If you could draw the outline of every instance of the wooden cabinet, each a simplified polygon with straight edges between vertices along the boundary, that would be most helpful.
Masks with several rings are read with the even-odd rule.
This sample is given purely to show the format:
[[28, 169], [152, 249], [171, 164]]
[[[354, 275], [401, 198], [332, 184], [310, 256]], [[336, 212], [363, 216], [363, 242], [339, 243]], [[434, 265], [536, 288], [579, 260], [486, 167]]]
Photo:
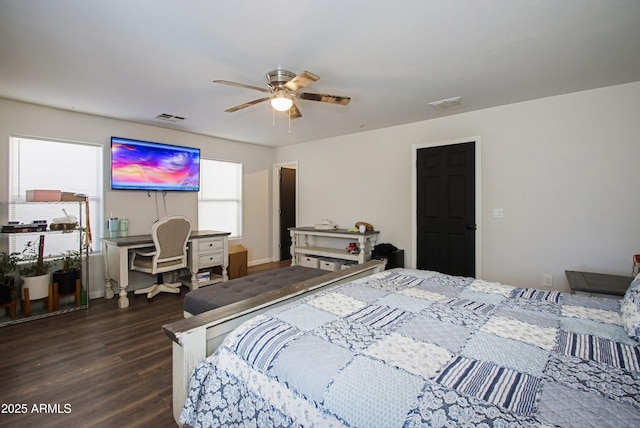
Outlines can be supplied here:
[[[302, 264], [303, 258], [307, 257], [330, 258], [356, 262], [360, 264], [370, 260], [373, 248], [377, 240], [379, 233], [378, 231], [368, 231], [364, 233], [354, 232], [350, 232], [345, 229], [338, 229], [320, 230], [313, 227], [298, 227], [289, 229], [292, 241], [291, 249], [292, 259], [292, 265]], [[357, 254], [350, 253], [346, 249], [350, 243], [356, 243], [359, 249]]]

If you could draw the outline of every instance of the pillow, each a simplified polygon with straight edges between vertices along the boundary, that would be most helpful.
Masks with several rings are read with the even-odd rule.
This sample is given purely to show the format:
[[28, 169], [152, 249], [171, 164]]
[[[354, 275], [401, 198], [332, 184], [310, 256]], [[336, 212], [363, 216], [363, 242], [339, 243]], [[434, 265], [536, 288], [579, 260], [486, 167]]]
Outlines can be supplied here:
[[637, 341], [640, 341], [640, 275], [639, 273], [631, 283], [624, 296], [621, 303], [621, 313], [623, 326], [630, 337]]

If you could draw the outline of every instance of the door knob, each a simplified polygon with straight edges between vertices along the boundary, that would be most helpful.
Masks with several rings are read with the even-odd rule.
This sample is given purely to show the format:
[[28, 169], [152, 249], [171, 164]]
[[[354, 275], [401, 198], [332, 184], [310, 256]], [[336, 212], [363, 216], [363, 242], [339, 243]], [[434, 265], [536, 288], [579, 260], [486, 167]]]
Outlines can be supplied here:
[[476, 230], [476, 224], [470, 224], [466, 226], [466, 229], [469, 230]]

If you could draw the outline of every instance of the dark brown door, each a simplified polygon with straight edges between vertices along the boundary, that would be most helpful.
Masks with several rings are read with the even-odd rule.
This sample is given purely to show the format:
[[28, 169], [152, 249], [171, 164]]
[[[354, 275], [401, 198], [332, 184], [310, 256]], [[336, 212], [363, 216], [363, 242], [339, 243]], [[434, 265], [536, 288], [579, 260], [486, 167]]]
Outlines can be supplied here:
[[287, 260], [292, 258], [290, 253], [291, 239], [288, 228], [296, 226], [296, 169], [284, 168], [280, 168], [279, 190], [280, 200], [279, 214], [280, 232], [280, 260]]
[[453, 275], [475, 276], [475, 142], [464, 143], [417, 150], [417, 244], [416, 265], [417, 269], [432, 270]]

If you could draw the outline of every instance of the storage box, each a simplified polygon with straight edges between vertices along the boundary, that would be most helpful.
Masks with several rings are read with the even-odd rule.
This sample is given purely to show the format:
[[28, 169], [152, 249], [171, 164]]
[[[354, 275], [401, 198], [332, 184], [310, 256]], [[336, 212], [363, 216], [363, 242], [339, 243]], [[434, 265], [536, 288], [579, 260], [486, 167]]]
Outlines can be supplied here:
[[87, 201], [87, 195], [79, 194], [71, 192], [62, 192], [61, 195], [61, 201], [66, 202], [83, 202]]
[[340, 260], [332, 259], [321, 259], [319, 263], [319, 265], [320, 269], [330, 271], [336, 271], [340, 270], [341, 266], [344, 263]]
[[37, 189], [35, 190], [26, 190], [26, 202], [61, 202], [61, 190], [51, 190]]
[[358, 264], [354, 262], [346, 262], [342, 264], [341, 263], [340, 269], [342, 270], [347, 269], [356, 265]]
[[[238, 244], [229, 247], [228, 252], [229, 257], [228, 260], [229, 265], [227, 269], [228, 278], [231, 279], [239, 278], [247, 275], [248, 257], [248, 250], [243, 246]], [[216, 266], [211, 270], [218, 275], [222, 275], [222, 270], [221, 266]]]
[[233, 279], [242, 277], [247, 275], [247, 263], [248, 265], [247, 257], [248, 253], [246, 248], [243, 246], [238, 244], [229, 247], [229, 264], [228, 271], [229, 279]]
[[300, 265], [302, 266], [314, 268], [318, 268], [319, 266], [319, 259], [315, 257], [309, 256], [301, 256], [300, 259]]

